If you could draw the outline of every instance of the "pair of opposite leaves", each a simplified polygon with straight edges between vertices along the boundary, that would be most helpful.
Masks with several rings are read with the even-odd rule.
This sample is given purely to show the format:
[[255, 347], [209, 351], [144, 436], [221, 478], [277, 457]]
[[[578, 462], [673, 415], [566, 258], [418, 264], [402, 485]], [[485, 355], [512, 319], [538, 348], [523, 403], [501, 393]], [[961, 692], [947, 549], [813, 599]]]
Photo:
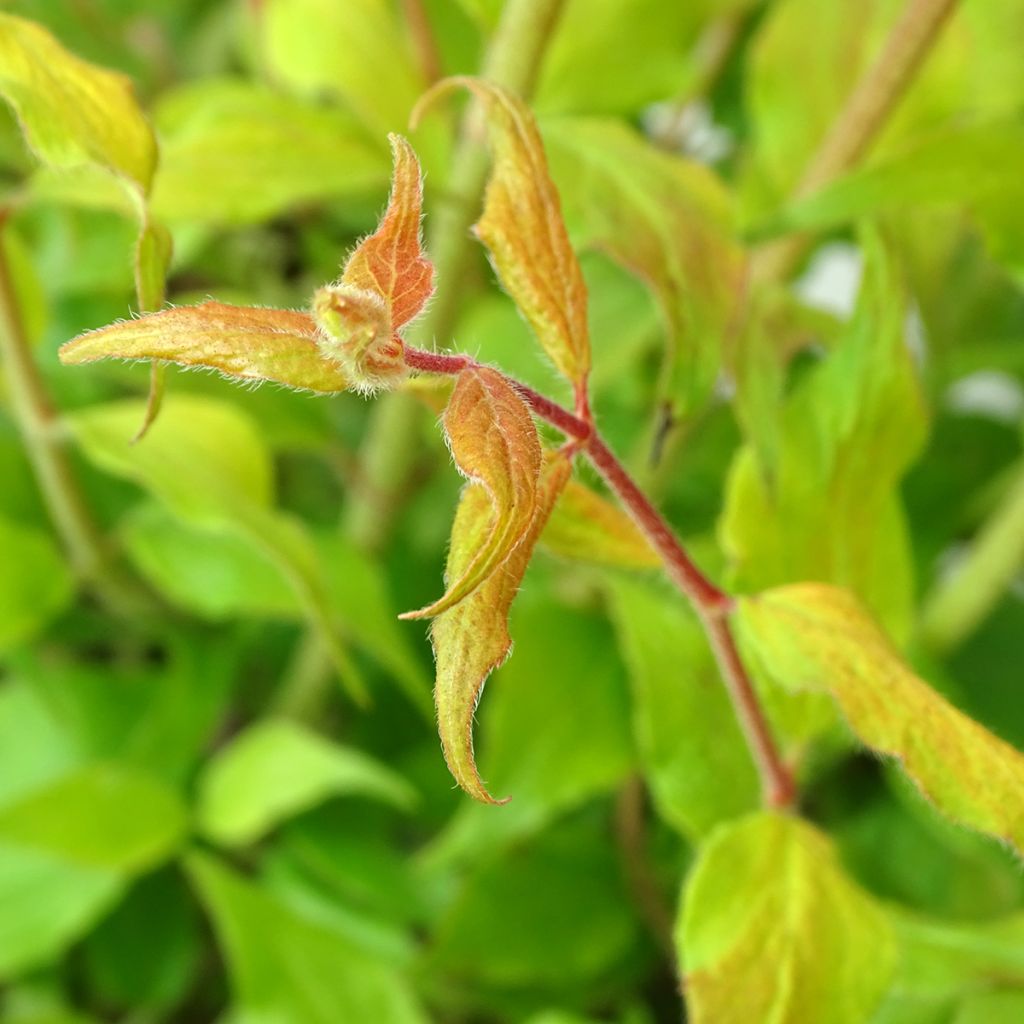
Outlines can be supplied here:
[[[421, 313], [433, 291], [433, 268], [421, 247], [422, 180], [418, 161], [407, 140], [391, 135], [394, 169], [390, 200], [376, 231], [358, 244], [337, 281], [316, 291], [312, 313], [211, 303], [167, 310], [86, 333], [61, 348], [63, 363], [83, 363], [106, 357], [168, 361], [181, 365], [214, 368], [233, 378], [275, 382], [323, 393], [393, 387], [408, 373], [400, 330]], [[432, 638], [437, 668], [435, 694], [442, 744], [451, 773], [467, 792], [484, 802], [495, 802], [480, 779], [473, 756], [472, 717], [483, 683], [512, 647], [506, 618], [537, 539], [571, 473], [571, 457], [557, 451], [543, 452], [530, 411], [503, 374], [490, 368], [470, 363], [458, 374], [443, 420], [455, 462], [468, 480], [455, 515], [446, 572], [447, 591], [437, 602], [402, 617], [433, 617]], [[589, 364], [585, 284], [568, 238], [536, 125], [524, 104], [494, 85], [462, 77], [445, 82], [423, 97], [429, 103], [440, 91], [462, 83], [487, 106], [494, 159], [482, 216], [473, 229], [490, 251], [497, 272], [558, 369], [570, 379], [584, 405]]]

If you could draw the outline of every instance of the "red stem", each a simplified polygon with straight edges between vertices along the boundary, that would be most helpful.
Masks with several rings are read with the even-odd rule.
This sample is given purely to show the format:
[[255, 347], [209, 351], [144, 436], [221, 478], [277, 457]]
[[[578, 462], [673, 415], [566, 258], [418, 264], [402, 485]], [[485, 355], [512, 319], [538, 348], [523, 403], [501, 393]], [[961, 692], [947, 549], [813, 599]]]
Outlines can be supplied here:
[[[735, 711], [761, 779], [764, 799], [769, 806], [784, 807], [792, 803], [796, 795], [794, 781], [778, 750], [758, 698], [736, 646], [728, 616], [733, 608], [733, 598], [710, 581], [691, 559], [671, 529], [588, 420], [577, 416], [520, 382], [505, 378], [536, 414], [579, 443], [601, 476], [616, 494], [662, 559], [668, 575], [692, 604], [704, 628]], [[426, 372], [453, 374], [478, 364], [469, 357], [428, 352], [406, 346], [405, 361], [410, 367]]]

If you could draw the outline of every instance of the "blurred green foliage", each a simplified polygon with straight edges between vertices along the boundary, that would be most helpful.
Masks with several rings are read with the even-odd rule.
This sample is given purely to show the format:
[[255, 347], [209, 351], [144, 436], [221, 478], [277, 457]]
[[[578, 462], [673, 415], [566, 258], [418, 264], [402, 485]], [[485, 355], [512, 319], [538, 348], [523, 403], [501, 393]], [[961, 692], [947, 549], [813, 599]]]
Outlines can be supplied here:
[[[173, 236], [166, 298], [302, 307], [377, 219], [390, 171], [386, 132], [402, 130], [431, 73], [476, 73], [504, 14], [502, 0], [10, 0], [9, 11], [48, 27], [72, 54], [130, 76], [160, 144], [157, 166], [115, 89], [97, 102], [117, 126], [98, 161], [74, 96], [19, 115], [42, 165], [28, 151], [12, 107], [0, 107], [2, 251], [12, 297], [87, 504], [138, 601], [112, 615], [78, 576], [43, 501], [18, 419], [12, 367], [0, 362], [0, 1016], [1, 1024], [344, 1024], [660, 1024], [682, 1018], [677, 971], [687, 972], [692, 1020], [774, 1022], [997, 1024], [1024, 1019], [1024, 893], [1019, 864], [998, 842], [951, 827], [891, 768], [860, 752], [822, 694], [766, 694], [773, 723], [799, 776], [805, 822], [758, 813], [757, 778], [694, 617], [654, 574], [540, 554], [512, 611], [515, 656], [491, 679], [476, 730], [481, 773], [511, 804], [478, 806], [451, 786], [432, 721], [430, 651], [421, 626], [394, 618], [436, 597], [458, 484], [429, 413], [415, 396], [321, 398], [170, 370], [164, 407], [144, 443], [127, 444], [142, 420], [148, 379], [140, 366], [59, 367], [56, 348], [76, 334], [138, 311], [133, 250], [141, 227]], [[921, 676], [1011, 744], [1024, 745], [1021, 418], [1024, 413], [1024, 7], [1016, 0], [964, 0], [861, 164], [810, 196], [793, 189], [904, 5], [896, 0], [568, 0], [546, 48], [533, 101], [590, 291], [594, 403], [601, 426], [709, 571], [741, 592], [808, 579], [848, 586], [876, 613]], [[560, 399], [561, 388], [476, 248], [463, 279], [439, 283], [457, 294], [453, 342]], [[446, 203], [458, 121], [448, 110], [409, 134], [426, 168], [427, 231]], [[755, 290], [746, 259], [773, 239], [812, 231], [791, 279]], [[404, 471], [382, 491], [378, 482], [398, 446]], [[158, 238], [141, 270], [163, 278]]]

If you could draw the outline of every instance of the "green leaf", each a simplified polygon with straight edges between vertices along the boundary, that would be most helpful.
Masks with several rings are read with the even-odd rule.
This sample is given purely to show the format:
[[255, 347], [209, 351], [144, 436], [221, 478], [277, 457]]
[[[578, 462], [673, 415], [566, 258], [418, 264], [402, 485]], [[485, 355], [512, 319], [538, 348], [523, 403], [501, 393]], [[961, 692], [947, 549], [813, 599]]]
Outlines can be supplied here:
[[[242, 81], [208, 80], [181, 87], [163, 96], [155, 116], [162, 131], [161, 163], [154, 182], [152, 204], [156, 215], [171, 222], [189, 221], [220, 225], [260, 223], [305, 204], [346, 197], [371, 195], [383, 187], [388, 179], [387, 147], [376, 145], [351, 115]], [[348, 66], [349, 60], [334, 63]]]
[[577, 245], [598, 247], [646, 283], [658, 301], [667, 337], [667, 350], [662, 379], [662, 392], [690, 412], [708, 398], [720, 367], [723, 337], [733, 317], [745, 269], [739, 247], [731, 238], [731, 214], [727, 194], [718, 180], [705, 166], [659, 151], [637, 133], [612, 120], [563, 118], [544, 124], [555, 176], [565, 200], [566, 213]]
[[796, 386], [777, 414], [777, 458], [767, 465], [757, 440], [749, 440], [736, 456], [729, 473], [725, 505], [719, 527], [721, 543], [731, 563], [735, 589], [753, 590], [801, 579], [816, 579], [849, 587], [857, 593], [901, 640], [909, 634], [912, 599], [911, 565], [898, 483], [924, 440], [925, 414], [916, 371], [904, 337], [904, 294], [891, 255], [874, 235], [865, 235], [865, 277], [856, 312], [835, 347]]
[[31, 638], [45, 627], [48, 622], [68, 605], [73, 594], [73, 581], [65, 559], [61, 555], [47, 533], [33, 527], [21, 526], [0, 516], [0, 563], [3, 567], [0, 577], [0, 655]]
[[51, 854], [0, 841], [0, 902], [5, 910], [0, 916], [0, 977], [9, 978], [44, 962], [89, 930], [92, 925], [117, 898], [124, 884], [120, 876], [112, 870], [73, 864]]
[[1018, 118], [1006, 121], [953, 127], [925, 139], [907, 150], [869, 168], [853, 172], [783, 209], [762, 227], [758, 234], [804, 230], [820, 230], [889, 211], [954, 203], [972, 206], [997, 198], [1008, 204], [1024, 200], [1024, 184], [1016, 170], [1024, 161], [1024, 126]]
[[142, 420], [143, 406], [134, 400], [94, 406], [70, 417], [71, 430], [87, 456], [107, 472], [136, 481], [156, 496], [180, 519], [210, 530], [239, 534], [262, 549], [288, 580], [310, 618], [323, 637], [342, 678], [357, 701], [365, 698], [363, 681], [341, 645], [331, 609], [323, 568], [311, 539], [295, 519], [271, 507], [271, 459], [254, 422], [231, 404], [179, 393], [168, 398], [159, 419], [142, 441], [130, 446], [127, 441]]
[[168, 856], [181, 841], [186, 831], [186, 812], [177, 794], [161, 782], [125, 766], [98, 763], [84, 766], [0, 809], [0, 841], [47, 853], [86, 868], [132, 873], [150, 868]]
[[903, 663], [886, 637], [850, 593], [826, 585], [807, 583], [783, 587], [740, 600], [737, 619], [746, 643], [771, 678], [786, 689], [830, 692], [857, 738], [876, 752], [894, 757], [900, 767], [939, 810], [958, 823], [995, 836], [1024, 853], [1024, 756], [946, 702]]
[[692, 840], [699, 840], [714, 826], [758, 806], [759, 779], [698, 621], [680, 601], [659, 588], [618, 578], [608, 583], [612, 615], [633, 688], [633, 726], [644, 775], [660, 816]]
[[86, 164], [97, 164], [132, 182], [143, 194], [149, 189], [157, 157], [155, 138], [135, 99], [127, 77], [92, 65], [70, 54], [45, 28], [21, 18], [0, 12], [0, 94], [13, 106], [29, 145], [44, 163], [63, 168]]
[[202, 950], [199, 915], [179, 874], [165, 871], [140, 879], [115, 909], [85, 940], [81, 949], [90, 983], [105, 1004], [139, 1011], [169, 1009], [179, 1002], [193, 984]]
[[760, 813], [720, 828], [702, 849], [686, 885], [678, 933], [689, 1018], [696, 1024], [748, 1024], [753, 1021], [771, 1021], [775, 1024], [865, 1024], [889, 984], [896, 957], [895, 942], [883, 911], [845, 875], [828, 840], [810, 825], [781, 815]]
[[230, 1018], [234, 1024], [336, 1024], [340, 1021], [371, 1021], [375, 1024], [426, 1024], [427, 1018], [418, 1006], [404, 977], [361, 949], [331, 927], [300, 914], [270, 896], [213, 857], [196, 852], [186, 860], [189, 873], [212, 919], [229, 970], [233, 996], [233, 1011]]
[[416, 72], [407, 37], [391, 5], [384, 0], [349, 0], [343, 7], [329, 0], [271, 0], [262, 5], [258, 15], [263, 55], [270, 74], [296, 92], [313, 98], [332, 93], [357, 115], [374, 138], [383, 139], [388, 132], [405, 130], [413, 104], [425, 85]]
[[281, 822], [335, 795], [359, 795], [406, 809], [415, 801], [415, 794], [406, 781], [359, 751], [339, 746], [296, 723], [285, 720], [265, 719], [247, 729], [208, 763], [201, 778], [198, 814], [199, 826], [206, 835], [224, 845], [250, 844]]

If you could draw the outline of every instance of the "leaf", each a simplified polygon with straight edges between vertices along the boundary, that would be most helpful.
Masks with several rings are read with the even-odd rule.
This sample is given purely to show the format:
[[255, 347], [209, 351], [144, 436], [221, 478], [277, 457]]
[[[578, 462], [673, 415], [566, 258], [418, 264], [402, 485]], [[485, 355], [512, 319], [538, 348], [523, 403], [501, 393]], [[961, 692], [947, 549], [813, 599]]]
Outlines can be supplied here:
[[[619, 787], [633, 770], [634, 754], [629, 722], [629, 695], [623, 670], [603, 616], [568, 609], [550, 597], [541, 598], [531, 592], [522, 596], [512, 613], [512, 631], [517, 637], [514, 657], [499, 668], [496, 688], [479, 717], [484, 769], [495, 787], [515, 794], [515, 800], [497, 817], [490, 808], [475, 801], [462, 801], [444, 834], [430, 846], [431, 862], [475, 863], [489, 851], [523, 840], [576, 808]], [[587, 700], [581, 701], [576, 687], [552, 684], [552, 680], [586, 680]]]
[[167, 360], [182, 366], [214, 369], [231, 378], [247, 381], [269, 381], [321, 393], [336, 393], [349, 387], [337, 362], [319, 353], [317, 328], [311, 316], [302, 312], [230, 305], [211, 301], [195, 306], [177, 307], [84, 333], [61, 347], [60, 356], [62, 363], [76, 365], [105, 358]]
[[31, 792], [0, 810], [0, 841], [49, 853], [77, 866], [130, 873], [150, 868], [168, 856], [184, 836], [186, 829], [185, 808], [176, 793], [164, 784], [135, 769], [115, 764], [90, 764]]
[[116, 900], [124, 887], [123, 879], [113, 870], [71, 864], [51, 854], [0, 841], [0, 898], [4, 911], [0, 916], [0, 977], [8, 979], [30, 968], [43, 964], [86, 932]]
[[363, 198], [381, 189], [387, 177], [386, 152], [349, 113], [287, 95], [243, 80], [212, 79], [183, 85], [163, 95], [155, 112], [162, 142], [160, 167], [154, 181], [152, 203], [156, 216], [172, 223], [190, 222], [217, 225], [259, 224], [304, 205], [344, 197]]
[[461, 371], [444, 415], [444, 425], [456, 465], [470, 482], [468, 490], [484, 498], [490, 509], [476, 497], [471, 501], [472, 519], [468, 510], [456, 516], [446, 575], [447, 592], [436, 602], [418, 611], [404, 613], [401, 618], [421, 618], [437, 615], [457, 604], [497, 571], [530, 530], [535, 517], [541, 449], [530, 410], [498, 371], [477, 365]]
[[209, 761], [199, 782], [198, 824], [203, 833], [216, 842], [230, 846], [251, 844], [286, 819], [301, 813], [331, 797], [341, 795], [362, 796], [406, 809], [414, 802], [415, 794], [405, 780], [360, 752], [333, 743], [297, 723], [282, 719], [265, 719], [247, 729]]
[[261, 49], [270, 77], [297, 93], [316, 100], [326, 93], [338, 98], [359, 117], [373, 138], [379, 138], [388, 132], [402, 130], [408, 122], [410, 109], [425, 85], [416, 72], [407, 36], [391, 4], [383, 0], [348, 0], [342, 7], [331, 0], [267, 0], [258, 10]]
[[[719, 534], [732, 571], [732, 588], [743, 592], [808, 578], [845, 586], [857, 593], [901, 642], [909, 634], [913, 607], [912, 564], [898, 484], [924, 442], [927, 420], [918, 374], [904, 334], [906, 295], [892, 250], [874, 233], [863, 234], [865, 272], [856, 310], [832, 349], [796, 382], [783, 405], [775, 411], [776, 456], [770, 463], [760, 439], [752, 436], [736, 455], [729, 472]], [[765, 434], [764, 418], [756, 421]]]
[[[438, 709], [439, 731], [446, 760], [454, 778], [467, 793], [485, 803], [496, 803], [481, 780], [473, 757], [472, 720], [487, 676], [505, 660], [512, 646], [506, 619], [538, 537], [572, 469], [568, 459], [556, 455], [549, 459], [541, 476], [534, 517], [527, 532], [502, 565], [473, 592], [433, 620], [431, 631], [436, 663], [435, 701]], [[472, 484], [464, 489], [452, 530], [453, 541], [449, 551], [448, 577], [461, 577], [472, 560], [478, 544], [484, 539], [482, 525], [487, 521], [489, 500], [482, 485]]]
[[562, 218], [558, 195], [549, 174], [542, 141], [531, 111], [521, 100], [494, 84], [478, 79], [458, 76], [439, 83], [421, 99], [419, 109], [457, 86], [468, 88], [486, 108], [493, 159], [482, 215], [473, 229], [490, 252], [499, 277], [558, 370], [573, 383], [577, 395], [584, 395], [590, 363], [586, 289], [579, 263], [570, 244]]
[[744, 261], [740, 249], [733, 239], [729, 196], [710, 169], [659, 150], [637, 133], [618, 122], [603, 119], [559, 118], [546, 127], [553, 172], [562, 186], [567, 217], [576, 245], [599, 248], [648, 285], [658, 302], [668, 342], [661, 384], [664, 395], [690, 413], [709, 397], [720, 368], [724, 340], [732, 324], [743, 283]]
[[383, 299], [390, 315], [391, 327], [396, 330], [415, 318], [421, 311], [433, 292], [433, 266], [423, 253], [421, 244], [422, 186], [420, 167], [412, 147], [399, 135], [391, 134], [390, 139], [394, 162], [391, 192], [387, 208], [375, 232], [360, 242], [346, 263], [339, 284], [377, 293]]
[[34, 636], [56, 615], [68, 605], [73, 594], [73, 581], [66, 562], [48, 535], [39, 529], [19, 525], [0, 516], [0, 563], [3, 567], [0, 577], [0, 653], [8, 651]]
[[620, 507], [575, 479], [570, 479], [559, 497], [541, 537], [543, 546], [558, 556], [605, 566], [635, 569], [657, 568], [662, 564], [659, 557], [631, 518]]
[[143, 194], [149, 189], [157, 158], [156, 142], [126, 76], [94, 66], [69, 53], [50, 32], [35, 23], [10, 14], [0, 13], [0, 93], [13, 107], [29, 145], [44, 163], [61, 168], [94, 163], [128, 180]]
[[1024, 756], [945, 701], [902, 662], [886, 637], [850, 593], [826, 585], [803, 582], [740, 600], [737, 620], [747, 644], [773, 680], [787, 689], [830, 692], [854, 733], [866, 745], [880, 754], [892, 756], [923, 793], [943, 814], [964, 825], [1000, 838], [1024, 853]]
[[341, 1021], [371, 1021], [375, 1024], [426, 1024], [428, 1019], [414, 998], [409, 984], [398, 972], [358, 946], [329, 925], [303, 915], [274, 898], [210, 855], [195, 852], [185, 861], [188, 872], [211, 917], [229, 971], [234, 1007], [231, 1019], [239, 1024], [278, 1024], [301, 1021], [305, 1024], [337, 1024]]
[[759, 790], [758, 776], [702, 631], [693, 614], [672, 595], [638, 581], [611, 578], [608, 585], [611, 615], [633, 688], [632, 725], [643, 774], [660, 816], [692, 841], [699, 841], [715, 826], [758, 806]]
[[770, 1021], [774, 1024], [865, 1024], [887, 987], [895, 962], [895, 943], [883, 911], [845, 875], [830, 842], [810, 825], [782, 815], [759, 813], [718, 829], [702, 849], [686, 885], [677, 939], [681, 950], [687, 1005], [693, 1024], [748, 1024], [753, 1021]]
[[270, 456], [253, 421], [231, 404], [196, 396], [176, 395], [167, 398], [161, 416], [142, 441], [130, 446], [127, 442], [141, 418], [141, 402], [125, 401], [93, 406], [70, 417], [71, 430], [88, 458], [107, 472], [133, 480], [159, 498], [178, 518], [205, 529], [241, 535], [264, 551], [290, 584], [325, 643], [344, 683], [355, 700], [365, 700], [365, 683], [340, 642], [322, 566], [315, 547], [299, 521], [273, 507]]

